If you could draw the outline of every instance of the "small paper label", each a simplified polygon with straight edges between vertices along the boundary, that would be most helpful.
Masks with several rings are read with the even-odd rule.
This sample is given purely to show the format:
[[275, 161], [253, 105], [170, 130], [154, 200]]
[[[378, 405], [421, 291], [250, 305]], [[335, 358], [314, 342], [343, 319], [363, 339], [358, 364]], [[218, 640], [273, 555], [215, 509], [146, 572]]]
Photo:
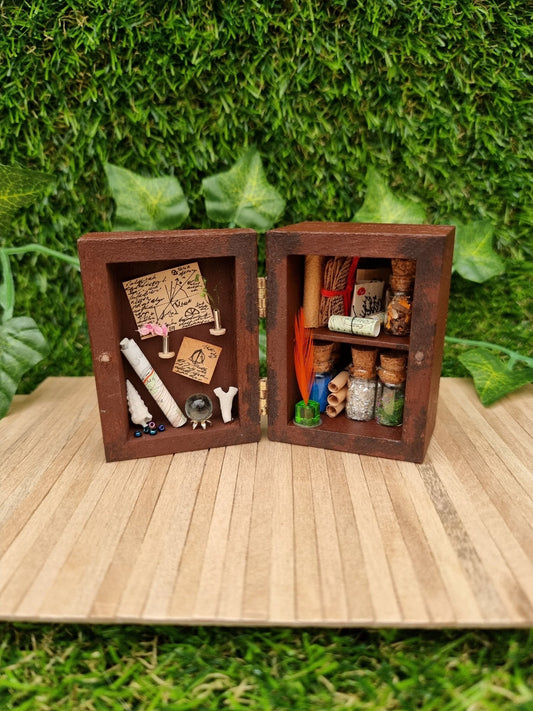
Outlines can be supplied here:
[[221, 352], [222, 348], [196, 339], [192, 339], [188, 337], [184, 337], [178, 352], [176, 360], [173, 368], [173, 372], [188, 378], [204, 383], [209, 384], [211, 380]]
[[351, 317], [365, 318], [382, 310], [382, 299], [384, 287], [384, 282], [378, 281], [371, 281], [362, 283], [359, 282], [355, 284], [351, 309]]

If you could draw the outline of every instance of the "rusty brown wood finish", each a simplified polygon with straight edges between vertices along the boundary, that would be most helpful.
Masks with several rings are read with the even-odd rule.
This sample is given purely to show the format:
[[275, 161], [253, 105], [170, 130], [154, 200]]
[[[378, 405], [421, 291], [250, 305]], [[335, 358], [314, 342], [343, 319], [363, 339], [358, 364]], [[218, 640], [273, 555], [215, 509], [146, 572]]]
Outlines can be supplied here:
[[[446, 322], [453, 250], [454, 228], [450, 226], [394, 225], [307, 222], [269, 231], [266, 242], [268, 286], [267, 312], [268, 334], [268, 432], [271, 439], [291, 443], [419, 462], [423, 460], [434, 428]], [[404, 424], [400, 427], [385, 427], [373, 422], [355, 423], [342, 416], [332, 419], [324, 417], [321, 427], [309, 430], [293, 425], [294, 405], [300, 398], [293, 367], [293, 343], [294, 317], [302, 302], [304, 257], [311, 254], [387, 258], [409, 258], [417, 261], [411, 330], [410, 337], [381, 336], [376, 339], [331, 334], [330, 340], [352, 343], [356, 342], [409, 351], [408, 357]], [[317, 338], [324, 340], [329, 335], [325, 329], [317, 329]]]
[[[258, 335], [256, 269], [256, 233], [250, 230], [229, 229], [122, 233], [91, 233], [80, 238], [78, 244], [104, 445], [108, 461], [131, 459], [256, 441], [260, 434], [258, 395]], [[210, 290], [215, 286], [221, 296], [222, 320], [227, 330], [225, 335], [214, 337], [209, 334], [210, 324], [188, 328], [185, 335], [222, 346], [223, 350], [210, 385], [205, 385], [172, 373], [169, 361], [159, 360], [157, 353], [161, 348], [161, 339], [157, 337], [143, 341], [141, 348], [183, 411], [186, 397], [196, 392], [208, 392], [214, 404], [213, 424], [205, 431], [200, 428], [193, 431], [188, 424], [178, 429], [168, 426], [165, 432], [136, 439], [128, 415], [125, 380], [129, 378], [143, 398], [155, 420], [167, 423], [158, 407], [121, 354], [119, 343], [123, 337], [134, 338], [136, 326], [122, 283], [126, 280], [196, 260]], [[234, 422], [224, 424], [220, 417], [219, 402], [211, 391], [219, 386], [225, 389], [232, 385], [240, 389], [234, 404]], [[179, 345], [181, 331], [171, 334]]]

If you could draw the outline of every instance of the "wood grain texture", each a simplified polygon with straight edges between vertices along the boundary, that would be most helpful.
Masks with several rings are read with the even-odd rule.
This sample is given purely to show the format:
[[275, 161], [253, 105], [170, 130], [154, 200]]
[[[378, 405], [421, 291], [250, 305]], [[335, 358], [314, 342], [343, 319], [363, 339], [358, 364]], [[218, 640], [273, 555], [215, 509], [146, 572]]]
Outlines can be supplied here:
[[488, 409], [482, 407], [469, 380], [442, 378], [436, 427], [424, 461], [419, 464], [271, 441], [264, 434], [259, 442], [111, 463], [105, 461], [93, 378], [56, 378], [45, 381], [31, 396], [18, 396], [3, 422], [0, 451], [0, 619], [9, 620], [239, 625], [382, 627], [531, 627], [533, 623], [533, 443], [531, 424], [532, 386], [514, 393]]

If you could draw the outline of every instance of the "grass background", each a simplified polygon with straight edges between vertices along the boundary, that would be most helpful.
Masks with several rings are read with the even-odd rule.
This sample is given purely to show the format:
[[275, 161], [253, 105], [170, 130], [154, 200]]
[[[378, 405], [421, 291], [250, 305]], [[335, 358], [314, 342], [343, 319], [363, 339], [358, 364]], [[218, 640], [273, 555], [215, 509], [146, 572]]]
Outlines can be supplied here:
[[[367, 167], [376, 166], [396, 192], [424, 203], [433, 221], [489, 219], [495, 226], [495, 246], [507, 264], [505, 276], [478, 286], [453, 276], [448, 334], [498, 342], [531, 355], [531, 222], [531, 106], [527, 91], [530, 80], [532, 11], [528, 3], [466, 0], [345, 1], [157, 2], [153, 0], [0, 0], [0, 163], [44, 171], [56, 178], [55, 189], [32, 209], [20, 214], [2, 242], [12, 246], [34, 241], [75, 255], [77, 238], [85, 232], [111, 229], [113, 206], [102, 166], [107, 161], [147, 175], [177, 175], [192, 208], [186, 227], [208, 226], [201, 193], [201, 178], [228, 168], [246, 146], [257, 145], [270, 181], [287, 200], [284, 225], [306, 219], [350, 220], [363, 201]], [[222, 708], [515, 709], [532, 710], [532, 637], [527, 631], [463, 632], [367, 632], [2, 625], [0, 708], [37, 709]], [[47, 375], [81, 375], [92, 371], [79, 274], [70, 267], [44, 256], [27, 255], [14, 263], [17, 294], [15, 315], [32, 315], [53, 347], [51, 355], [23, 379], [21, 392], [28, 392]], [[446, 346], [443, 374], [465, 375], [455, 356], [459, 348]]]

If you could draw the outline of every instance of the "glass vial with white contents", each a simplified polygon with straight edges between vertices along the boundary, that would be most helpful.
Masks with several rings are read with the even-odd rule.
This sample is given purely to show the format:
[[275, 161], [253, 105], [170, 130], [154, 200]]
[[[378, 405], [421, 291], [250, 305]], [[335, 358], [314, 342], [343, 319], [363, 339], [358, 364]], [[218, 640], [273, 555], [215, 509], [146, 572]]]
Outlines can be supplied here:
[[374, 419], [377, 380], [374, 369], [356, 368], [352, 366], [349, 372], [348, 388], [345, 411], [347, 418], [358, 421], [368, 421]]

